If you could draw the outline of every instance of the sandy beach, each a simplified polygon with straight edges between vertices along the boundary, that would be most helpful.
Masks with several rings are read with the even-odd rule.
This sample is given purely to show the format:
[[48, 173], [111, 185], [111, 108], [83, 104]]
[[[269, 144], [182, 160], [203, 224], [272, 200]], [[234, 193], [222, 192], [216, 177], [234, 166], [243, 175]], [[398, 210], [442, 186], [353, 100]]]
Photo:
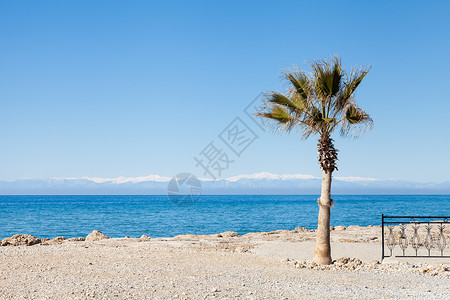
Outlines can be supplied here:
[[314, 232], [303, 228], [248, 234], [240, 236], [233, 232], [211, 235], [183, 235], [170, 238], [114, 238], [95, 241], [76, 241], [59, 238], [42, 242], [32, 246], [0, 246], [0, 299], [215, 299], [223, 298], [262, 299], [385, 299], [448, 299], [450, 295], [450, 261], [433, 259], [410, 261], [391, 260], [389, 264], [380, 264], [380, 244], [378, 240], [380, 227], [364, 227], [352, 226], [348, 228], [338, 227], [332, 231], [332, 243], [334, 264], [326, 267], [311, 263], [314, 246]]

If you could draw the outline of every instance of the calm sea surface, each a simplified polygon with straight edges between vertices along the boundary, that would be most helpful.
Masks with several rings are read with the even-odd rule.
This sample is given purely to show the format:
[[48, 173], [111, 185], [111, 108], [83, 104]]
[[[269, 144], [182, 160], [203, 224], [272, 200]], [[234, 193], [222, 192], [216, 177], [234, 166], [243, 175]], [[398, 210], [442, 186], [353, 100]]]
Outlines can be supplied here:
[[[200, 234], [211, 234], [231, 230], [243, 234], [250, 232], [290, 229], [300, 226], [312, 229], [316, 227], [318, 209], [317, 202], [318, 196], [266, 195], [244, 196], [203, 196], [191, 207], [180, 207], [175, 205], [165, 196], [0, 196], [0, 239], [18, 233], [28, 233], [42, 238], [47, 237], [64, 236], [68, 237], [85, 236], [95, 228], [112, 237], [123, 237], [127, 235], [139, 237], [143, 234], [153, 237], [167, 237], [185, 233]], [[380, 224], [381, 214], [394, 215], [450, 215], [450, 196], [426, 196], [422, 195], [412, 196], [361, 195], [353, 196], [333, 196], [336, 202], [332, 210], [332, 225], [359, 225], [363, 226]]]

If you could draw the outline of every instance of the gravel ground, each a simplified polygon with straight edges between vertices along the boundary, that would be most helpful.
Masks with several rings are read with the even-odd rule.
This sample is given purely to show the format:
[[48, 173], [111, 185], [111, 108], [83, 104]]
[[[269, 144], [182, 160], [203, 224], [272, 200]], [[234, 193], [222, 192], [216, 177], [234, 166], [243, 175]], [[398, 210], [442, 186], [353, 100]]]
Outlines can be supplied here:
[[[167, 239], [153, 239], [144, 241], [137, 239], [111, 239], [93, 242], [79, 241], [67, 241], [46, 245], [0, 247], [0, 299], [223, 299], [381, 299], [450, 299], [450, 277], [446, 274], [430, 275], [408, 272], [409, 268], [392, 265], [394, 272], [385, 272], [386, 266], [381, 269], [367, 270], [363, 269], [355, 270], [340, 269], [320, 270], [302, 268], [277, 258], [254, 253], [253, 249], [274, 241], [274, 234], [262, 234], [239, 237], [185, 236]], [[290, 234], [279, 233], [279, 239], [291, 240]], [[300, 242], [291, 242], [294, 246]]]

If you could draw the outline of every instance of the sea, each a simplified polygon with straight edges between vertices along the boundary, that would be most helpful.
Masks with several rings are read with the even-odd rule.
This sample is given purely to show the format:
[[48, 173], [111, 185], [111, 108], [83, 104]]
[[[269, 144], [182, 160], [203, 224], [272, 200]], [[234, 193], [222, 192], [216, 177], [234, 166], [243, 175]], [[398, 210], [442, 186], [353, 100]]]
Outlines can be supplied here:
[[[42, 238], [52, 238], [57, 236], [74, 237], [84, 237], [95, 229], [99, 230], [111, 237], [139, 237], [144, 234], [153, 237], [170, 237], [181, 234], [212, 234], [227, 231], [234, 231], [240, 234], [251, 232], [272, 231], [282, 229], [292, 230], [297, 227], [317, 228], [318, 207], [317, 203], [318, 195], [199, 195], [191, 205], [179, 205], [166, 195], [134, 196], [113, 196], [109, 195], [99, 196], [74, 195], [66, 196], [36, 196], [0, 196], [0, 239], [19, 233], [29, 234]], [[450, 216], [450, 195], [337, 195], [332, 197], [335, 201], [331, 213], [331, 225], [357, 225], [364, 226], [381, 224], [381, 215]]]

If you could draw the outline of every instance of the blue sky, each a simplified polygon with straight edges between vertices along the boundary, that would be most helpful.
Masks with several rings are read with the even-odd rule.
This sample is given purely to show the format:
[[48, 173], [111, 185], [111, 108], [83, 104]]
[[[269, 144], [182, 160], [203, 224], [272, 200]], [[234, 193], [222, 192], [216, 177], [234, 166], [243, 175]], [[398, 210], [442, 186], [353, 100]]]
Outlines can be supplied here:
[[[284, 90], [279, 78], [281, 70], [294, 64], [305, 67], [306, 61], [338, 54], [346, 67], [371, 65], [372, 69], [359, 90], [356, 101], [374, 117], [375, 129], [356, 141], [335, 136], [340, 155], [338, 176], [353, 176], [428, 181], [448, 181], [450, 136], [449, 125], [450, 45], [450, 4], [445, 1], [379, 1], [375, 2], [343, 1], [279, 1], [275, 2], [255, 1], [163, 1], [0, 1], [0, 142], [0, 180], [9, 180], [27, 177], [104, 177], [158, 175], [170, 177], [184, 170], [202, 176], [193, 159], [212, 141], [229, 153], [233, 162], [221, 177], [265, 171], [282, 174], [291, 173], [321, 175], [316, 156], [315, 138], [301, 142], [298, 135], [278, 136], [261, 131], [243, 115], [243, 108], [262, 91]], [[233, 156], [217, 136], [238, 116], [259, 136], [239, 157]]]

